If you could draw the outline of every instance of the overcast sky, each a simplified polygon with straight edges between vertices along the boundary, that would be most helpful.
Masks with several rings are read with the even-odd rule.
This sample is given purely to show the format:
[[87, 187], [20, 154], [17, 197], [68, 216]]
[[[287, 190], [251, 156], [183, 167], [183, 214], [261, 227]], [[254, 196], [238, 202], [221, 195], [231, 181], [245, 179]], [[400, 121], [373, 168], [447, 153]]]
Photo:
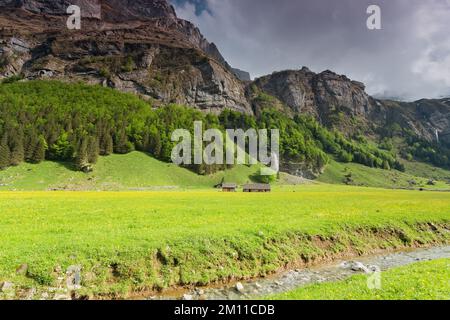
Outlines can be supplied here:
[[[231, 65], [248, 71], [255, 77], [286, 69], [296, 69], [306, 66], [317, 73], [329, 69], [365, 83], [370, 94], [379, 96], [398, 97], [409, 100], [444, 96], [450, 96], [450, 0], [172, 0], [176, 8], [178, 16], [191, 21], [196, 24], [210, 41], [216, 43], [223, 55]], [[379, 5], [381, 9], [382, 30], [367, 30], [366, 21], [369, 16], [366, 12], [368, 6], [374, 4]]]

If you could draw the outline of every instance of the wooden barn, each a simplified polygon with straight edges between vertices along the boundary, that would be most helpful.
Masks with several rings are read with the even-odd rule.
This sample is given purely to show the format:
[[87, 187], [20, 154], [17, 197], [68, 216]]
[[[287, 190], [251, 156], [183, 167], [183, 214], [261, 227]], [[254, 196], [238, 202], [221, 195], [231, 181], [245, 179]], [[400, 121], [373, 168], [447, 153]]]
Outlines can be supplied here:
[[243, 191], [246, 192], [271, 192], [271, 188], [270, 184], [246, 184], [245, 186], [244, 184]]
[[222, 186], [222, 191], [225, 192], [236, 192], [237, 186], [237, 184], [231, 183], [223, 183]]

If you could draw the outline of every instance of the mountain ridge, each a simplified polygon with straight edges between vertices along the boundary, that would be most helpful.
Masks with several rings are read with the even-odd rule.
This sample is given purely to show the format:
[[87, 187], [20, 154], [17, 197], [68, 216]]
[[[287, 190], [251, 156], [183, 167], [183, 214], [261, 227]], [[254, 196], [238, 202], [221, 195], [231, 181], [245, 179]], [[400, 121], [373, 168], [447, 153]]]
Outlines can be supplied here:
[[[310, 71], [306, 66], [299, 70], [285, 70], [255, 79], [253, 84], [261, 90], [275, 97], [289, 109], [285, 112], [296, 114], [308, 113], [312, 115], [323, 124], [329, 127], [334, 126], [345, 132], [350, 128], [350, 134], [367, 133], [375, 134], [393, 123], [398, 123], [401, 127], [410, 129], [417, 135], [430, 142], [434, 140], [436, 131], [441, 132], [450, 131], [450, 99], [422, 99], [412, 102], [406, 102], [376, 99], [366, 93], [364, 84], [350, 79], [344, 75], [340, 75], [328, 70], [317, 73]], [[357, 126], [351, 121], [355, 119], [359, 120]]]
[[[227, 63], [214, 43], [209, 43], [203, 36], [198, 28], [188, 21], [178, 18], [174, 8], [167, 0], [136, 0], [132, 1], [128, 0], [78, 0], [47, 1], [35, 0], [0, 0], [0, 7], [11, 9], [19, 9], [34, 14], [41, 14], [59, 17], [67, 15], [66, 10], [71, 5], [76, 5], [80, 7], [82, 17], [87, 18], [94, 19], [108, 23], [147, 22], [154, 20], [161, 20], [155, 23], [160, 26], [164, 24], [174, 24], [182, 32], [189, 37], [190, 42], [218, 61], [239, 78], [242, 74], [239, 69], [234, 69]], [[98, 28], [99, 24], [88, 24], [82, 28]], [[244, 80], [247, 80], [244, 73]]]
[[[219, 113], [226, 108], [252, 115], [258, 115], [261, 109], [274, 107], [293, 117], [297, 114], [310, 114], [325, 126], [339, 130], [349, 137], [367, 136], [373, 139], [385, 138], [386, 134], [399, 127], [408, 133], [405, 139], [413, 136], [430, 144], [450, 142], [446, 132], [450, 132], [450, 103], [448, 99], [435, 100], [427, 99], [414, 102], [402, 102], [376, 99], [367, 94], [364, 84], [327, 70], [316, 74], [305, 67], [299, 70], [288, 70], [277, 72], [249, 81], [249, 75], [231, 67], [223, 57], [215, 44], [209, 42], [191, 22], [177, 18], [174, 8], [165, 0], [142, 0], [136, 1], [120, 0], [76, 1], [83, 9], [85, 17], [82, 21], [82, 30], [69, 30], [64, 27], [67, 16], [63, 10], [69, 1], [9, 0], [0, 0], [0, 7], [6, 8], [0, 12], [0, 79], [20, 74], [27, 79], [53, 79], [65, 81], [79, 81], [111, 87], [122, 91], [135, 93], [160, 105], [172, 103], [188, 105], [208, 112]], [[442, 134], [442, 139], [436, 142], [436, 135]]]
[[44, 0], [0, 0], [0, 7], [11, 9], [21, 9], [36, 14], [42, 14], [60, 16], [66, 15], [67, 8], [71, 5], [76, 5], [80, 7], [82, 17], [89, 17], [113, 22], [142, 19], [164, 18], [169, 19], [177, 19], [175, 9], [165, 0], [71, 0], [52, 1]]
[[[0, 7], [7, 8], [0, 12], [0, 78], [21, 74], [28, 79], [54, 78], [59, 80], [80, 81], [113, 87], [123, 91], [131, 92], [166, 103], [176, 103], [194, 106], [204, 110], [214, 111], [224, 107], [243, 112], [252, 113], [244, 94], [244, 87], [215, 45], [207, 41], [196, 26], [188, 21], [177, 18], [173, 7], [165, 0], [128, 1], [124, 0], [106, 0], [101, 2], [102, 8], [101, 20], [95, 12], [87, 10], [89, 17], [82, 19], [82, 30], [69, 30], [65, 27], [67, 17], [63, 10], [67, 1], [45, 1], [23, 0], [13, 3], [7, 0], [0, 0]], [[85, 1], [81, 0], [76, 3], [83, 5]], [[143, 5], [148, 10], [140, 10]]]

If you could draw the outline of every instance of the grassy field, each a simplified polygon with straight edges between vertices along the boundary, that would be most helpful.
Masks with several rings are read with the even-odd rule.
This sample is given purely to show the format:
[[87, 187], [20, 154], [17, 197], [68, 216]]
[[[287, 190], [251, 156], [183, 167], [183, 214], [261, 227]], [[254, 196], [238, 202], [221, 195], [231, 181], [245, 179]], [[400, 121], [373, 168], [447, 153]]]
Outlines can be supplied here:
[[[73, 170], [70, 164], [51, 162], [47, 161], [39, 164], [32, 164], [26, 163], [0, 171], [0, 191], [37, 191], [56, 190], [95, 191], [99, 190], [114, 191], [146, 191], [170, 189], [205, 189], [214, 187], [222, 181], [243, 184], [251, 181], [253, 175], [258, 172], [260, 166], [237, 166], [224, 172], [220, 172], [209, 176], [200, 176], [188, 170], [172, 164], [162, 162], [144, 153], [138, 152], [134, 152], [124, 155], [113, 155], [106, 157], [100, 157], [93, 173], [87, 174]], [[356, 164], [345, 164], [332, 161], [327, 167], [324, 173], [316, 181], [320, 183], [343, 184], [346, 175], [352, 173], [353, 185], [360, 186], [386, 188], [423, 188], [429, 190], [450, 190], [450, 171], [434, 167], [423, 163], [413, 162], [405, 162], [408, 173], [371, 168]], [[282, 173], [281, 178], [275, 185], [298, 185], [308, 181]], [[437, 183], [432, 186], [427, 184], [430, 179], [434, 179]], [[411, 185], [410, 181], [415, 181], [416, 185]]]
[[[143, 290], [163, 288], [174, 285], [200, 284], [246, 278], [267, 274], [288, 266], [330, 259], [341, 255], [366, 253], [379, 249], [389, 249], [436, 243], [448, 243], [450, 239], [450, 198], [447, 193], [390, 190], [324, 185], [292, 186], [276, 187], [272, 194], [227, 194], [216, 191], [116, 192], [0, 192], [0, 281], [11, 281], [19, 287], [37, 287], [43, 289], [56, 285], [57, 279], [70, 265], [81, 265], [83, 277], [83, 292], [97, 296], [113, 294], [120, 297]], [[25, 275], [16, 273], [16, 267], [27, 263], [28, 269]]]
[[[324, 173], [317, 180], [324, 183], [343, 184], [346, 177], [351, 173], [352, 185], [385, 188], [412, 188], [416, 189], [421, 188], [427, 189], [450, 190], [450, 171], [432, 166], [424, 163], [416, 162], [404, 162], [406, 169], [405, 173], [394, 170], [386, 170], [371, 168], [361, 165], [353, 163], [341, 163], [332, 160], [326, 168]], [[429, 180], [434, 180], [436, 185], [428, 185]]]
[[[24, 163], [16, 167], [11, 167], [5, 170], [0, 170], [0, 191], [47, 191], [51, 190], [92, 191], [102, 190], [107, 191], [142, 191], [184, 189], [205, 189], [212, 188], [223, 181], [236, 183], [240, 185], [251, 181], [254, 174], [258, 173], [260, 166], [256, 165], [250, 166], [238, 165], [231, 169], [211, 175], [205, 176], [198, 175], [191, 171], [173, 164], [160, 161], [144, 153], [138, 152], [132, 152], [125, 155], [114, 154], [107, 157], [100, 157], [98, 162], [95, 166], [94, 172], [86, 174], [82, 172], [73, 170], [70, 164], [46, 161], [39, 164]], [[302, 179], [282, 173], [278, 185], [303, 183]]]
[[297, 289], [287, 293], [272, 296], [270, 299], [287, 300], [450, 300], [450, 259], [441, 259], [441, 260], [419, 263], [392, 269], [381, 273], [381, 289], [372, 290], [367, 287], [367, 275], [357, 275], [343, 281], [337, 282], [317, 284]]
[[100, 157], [94, 172], [87, 174], [72, 170], [70, 164], [51, 162], [47, 161], [36, 165], [26, 163], [0, 171], [0, 190], [66, 190], [132, 190], [187, 188], [211, 188], [224, 180], [228, 182], [244, 183], [250, 180], [250, 176], [258, 171], [258, 166], [249, 167], [244, 165], [237, 166], [232, 169], [209, 176], [200, 176], [188, 170], [172, 164], [162, 162], [144, 153], [138, 152], [133, 152], [126, 155], [119, 155], [115, 154], [107, 157]]

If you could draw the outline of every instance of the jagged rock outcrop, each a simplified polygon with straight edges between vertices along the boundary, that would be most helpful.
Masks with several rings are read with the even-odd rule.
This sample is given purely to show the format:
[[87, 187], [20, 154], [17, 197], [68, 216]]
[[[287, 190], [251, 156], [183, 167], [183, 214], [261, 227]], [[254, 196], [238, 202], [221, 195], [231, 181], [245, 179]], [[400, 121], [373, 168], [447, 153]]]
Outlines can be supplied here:
[[384, 127], [389, 129], [390, 125], [397, 124], [402, 128], [408, 128], [416, 135], [428, 141], [438, 141], [447, 143], [450, 147], [450, 98], [444, 99], [424, 99], [410, 103], [393, 101], [377, 101], [381, 106], [381, 114], [384, 116], [386, 125]]
[[[22, 73], [26, 79], [46, 78], [97, 83], [140, 94], [145, 97], [156, 99], [156, 103], [177, 103], [191, 105], [205, 110], [218, 111], [227, 108], [248, 113], [253, 112], [245, 97], [245, 86], [236, 76], [215, 45], [207, 41], [198, 29], [190, 22], [177, 18], [174, 8], [165, 0], [71, 0], [51, 1], [29, 0], [0, 0], [0, 78]], [[83, 18], [81, 30], [67, 30], [66, 25], [67, 16], [65, 12], [69, 4], [80, 5]]]
[[247, 82], [251, 81], [251, 76], [249, 72], [242, 70], [241, 70], [237, 68], [232, 68], [233, 73], [242, 81], [247, 81]]
[[101, 0], [63, 0], [59, 1], [37, 0], [0, 0], [0, 6], [3, 10], [8, 9], [21, 9], [35, 14], [58, 15], [65, 15], [68, 7], [71, 5], [76, 5], [80, 6], [82, 16], [85, 17], [101, 18]]
[[[274, 97], [286, 106], [284, 112], [291, 115], [300, 114], [309, 114], [314, 116], [323, 124], [329, 127], [334, 127], [345, 133], [352, 135], [360, 133], [365, 134], [374, 134], [381, 133], [393, 124], [397, 124], [403, 128], [407, 128], [423, 139], [430, 141], [436, 138], [436, 130], [443, 133], [450, 132], [450, 99], [436, 100], [429, 100], [425, 99], [413, 103], [378, 100], [373, 98], [366, 93], [364, 84], [351, 80], [345, 76], [337, 74], [328, 70], [320, 73], [315, 73], [304, 67], [300, 70], [289, 70], [276, 73], [256, 79], [253, 84], [261, 91]], [[253, 99], [253, 109], [261, 108], [257, 100]]]
[[83, 17], [91, 17], [111, 22], [152, 19], [156, 18], [177, 19], [174, 8], [165, 0], [56, 0], [52, 1], [46, 0], [0, 0], [0, 7], [10, 9], [22, 9], [31, 13], [37, 14], [58, 15], [65, 15], [68, 7], [75, 4], [81, 8], [81, 13]]
[[158, 18], [162, 18], [170, 20], [176, 20], [177, 18], [174, 8], [165, 0], [101, 0], [102, 12], [102, 19], [109, 21], [120, 21], [141, 20]]
[[349, 79], [345, 76], [337, 74], [328, 70], [317, 74], [311, 71], [304, 66], [301, 70], [289, 70], [278, 72], [256, 79], [254, 84], [263, 91], [277, 98], [289, 107], [291, 112], [296, 113], [305, 113], [313, 115], [324, 124], [331, 124], [333, 121], [333, 116], [340, 112], [355, 116], [367, 115], [373, 111], [376, 106], [375, 101], [365, 92], [365, 88], [363, 84]]

